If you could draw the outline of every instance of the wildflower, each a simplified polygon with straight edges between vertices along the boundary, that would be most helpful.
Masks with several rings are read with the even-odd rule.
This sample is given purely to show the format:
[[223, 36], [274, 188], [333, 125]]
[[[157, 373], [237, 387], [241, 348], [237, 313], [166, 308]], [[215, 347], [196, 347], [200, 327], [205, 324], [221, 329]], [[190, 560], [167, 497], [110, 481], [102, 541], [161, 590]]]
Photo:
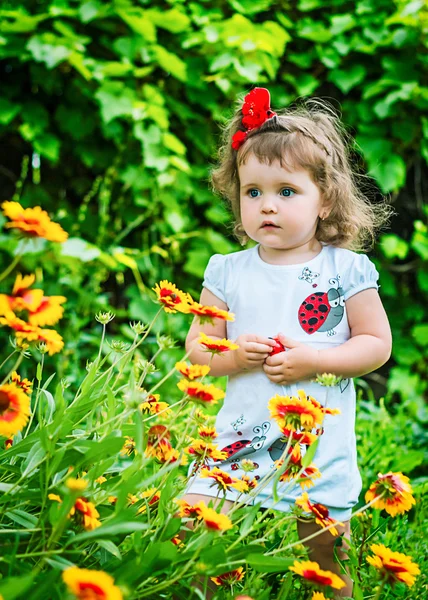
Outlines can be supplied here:
[[[333, 518], [329, 517], [329, 512], [327, 508], [323, 505], [318, 503], [311, 503], [308, 496], [307, 492], [304, 492], [301, 497], [297, 498], [295, 502], [297, 506], [301, 507], [305, 512], [310, 513], [315, 517], [315, 522], [321, 526], [321, 527], [325, 528], [335, 523], [339, 525], [343, 525], [343, 523], [336, 522]], [[332, 535], [337, 536], [338, 532], [335, 527], [331, 527], [329, 530]]]
[[96, 479], [95, 478], [95, 483], [101, 484], [105, 482], [106, 480], [107, 482], [107, 478], [103, 476], [101, 476]]
[[323, 593], [322, 592], [318, 592], [314, 591], [311, 600], [327, 600]]
[[180, 535], [175, 535], [170, 541], [175, 545], [179, 547], [184, 547], [184, 543], [183, 542], [179, 536]]
[[148, 505], [154, 508], [159, 501], [161, 495], [161, 491], [156, 488], [151, 488], [146, 490], [141, 493], [141, 498], [146, 500], [147, 504], [144, 504], [138, 509], [137, 514], [145, 513]]
[[26, 237], [39, 237], [44, 238], [50, 241], [59, 242], [63, 242], [68, 238], [68, 234], [63, 230], [61, 226], [50, 219], [46, 211], [42, 210], [40, 206], [24, 209], [18, 202], [4, 201], [1, 206], [6, 217], [12, 221], [4, 226], [7, 228], [17, 229]]
[[124, 436], [126, 441], [125, 442], [120, 452], [121, 457], [122, 456], [130, 456], [135, 452], [135, 448], [136, 444], [135, 443], [134, 438], [133, 438], [129, 436]]
[[169, 404], [160, 400], [160, 394], [149, 394], [146, 398], [144, 402], [139, 405], [140, 410], [145, 414], [158, 414], [162, 412], [166, 417], [171, 411], [169, 408]]
[[249, 475], [245, 474], [241, 476], [241, 480], [245, 485], [245, 489], [243, 489], [243, 492], [246, 493], [255, 488], [258, 484], [256, 479], [254, 478], [251, 479]]
[[19, 374], [15, 371], [14, 371], [11, 376], [11, 382], [15, 384], [23, 390], [25, 394], [30, 395], [31, 396], [33, 383], [26, 378], [22, 379], [21, 378]]
[[186, 314], [189, 312], [189, 307], [193, 302], [193, 301], [190, 295], [180, 290], [173, 284], [166, 280], [162, 280], [160, 284], [156, 284], [155, 288], [151, 288], [156, 292], [159, 301], [163, 306], [165, 312], [170, 313], [180, 312]]
[[195, 401], [204, 404], [214, 404], [225, 396], [225, 392], [212, 384], [204, 384], [200, 382], [190, 382], [183, 379], [178, 382], [177, 387], [182, 391], [188, 395]]
[[[35, 326], [54, 325], [63, 317], [64, 308], [60, 305], [68, 300], [63, 296], [45, 296], [43, 290], [39, 289], [28, 289], [35, 282], [35, 276], [31, 275], [23, 277], [18, 273], [15, 282], [11, 296], [0, 294], [0, 311], [3, 316], [9, 311], [15, 312], [28, 311], [28, 322]], [[5, 309], [7, 304], [7, 311]]]
[[23, 429], [29, 419], [30, 413], [30, 399], [20, 387], [14, 383], [11, 383], [0, 386], [0, 435], [7, 437], [14, 435]]
[[346, 585], [342, 579], [331, 571], [327, 571], [321, 570], [318, 563], [310, 561], [303, 561], [301, 562], [295, 561], [293, 566], [289, 567], [289, 569], [300, 575], [313, 584], [329, 586], [335, 589], [340, 589]]
[[103, 571], [95, 570], [83, 569], [73, 566], [65, 569], [61, 575], [70, 592], [74, 594], [78, 600], [123, 600], [123, 596], [119, 588], [114, 585], [114, 579], [108, 574]]
[[[282, 482], [287, 482], [299, 476], [298, 482], [302, 488], [313, 486], [313, 479], [321, 477], [321, 474], [317, 468], [312, 464], [303, 469], [301, 461], [301, 454], [299, 445], [290, 448], [288, 452], [290, 458], [284, 473], [282, 473], [279, 479]], [[284, 464], [284, 460], [279, 460], [275, 463], [278, 469]]]
[[412, 494], [413, 492], [408, 477], [404, 476], [401, 472], [396, 473], [390, 472], [384, 475], [378, 473], [378, 478], [370, 487], [365, 496], [366, 502], [370, 502], [377, 496], [381, 496], [373, 505], [374, 508], [383, 509], [392, 516], [406, 512], [415, 504], [415, 500]]
[[217, 438], [217, 433], [215, 427], [211, 426], [203, 426], [198, 429], [198, 435], [205, 441], [209, 443], [213, 442], [213, 440]]
[[66, 487], [71, 491], [82, 491], [86, 489], [88, 484], [88, 481], [84, 479], [80, 478], [81, 479], [72, 478], [68, 478], [65, 482]]
[[244, 578], [245, 571], [243, 571], [243, 566], [233, 570], [214, 577], [209, 578], [217, 585], [220, 586], [231, 586], [240, 581]]
[[398, 581], [405, 583], [409, 588], [415, 583], [415, 576], [421, 573], [417, 564], [413, 563], [411, 557], [401, 553], [392, 551], [388, 548], [381, 544], [374, 544], [369, 547], [375, 555], [367, 557], [367, 562], [377, 569], [382, 579], [386, 578], [389, 583], [393, 584]]
[[234, 314], [230, 313], [227, 311], [219, 309], [214, 306], [205, 306], [200, 304], [194, 301], [189, 308], [189, 312], [197, 316], [201, 325], [207, 323], [214, 324], [214, 319], [218, 319], [228, 321], [234, 321]]
[[220, 531], [224, 531], [232, 528], [233, 527], [232, 523], [230, 519], [227, 515], [217, 513], [214, 509], [207, 507], [203, 501], [202, 501], [197, 504], [200, 510], [200, 516], [206, 527], [211, 530]]
[[300, 428], [310, 431], [318, 424], [322, 424], [323, 416], [322, 411], [313, 404], [306, 396], [304, 392], [298, 391], [299, 397], [281, 396], [277, 394], [269, 400], [268, 406], [271, 415], [276, 421], [281, 430], [290, 430], [295, 431]]
[[42, 329], [36, 326], [30, 324], [17, 317], [12, 312], [8, 312], [4, 317], [0, 317], [0, 324], [5, 325], [13, 329], [17, 338], [29, 341], [34, 341], [45, 342], [50, 356], [60, 351], [64, 345], [62, 338], [55, 330], [47, 329]]
[[292, 441], [297, 442], [302, 445], [310, 445], [315, 442], [318, 436], [310, 432], [306, 431], [297, 431], [290, 429], [283, 428], [282, 431], [285, 437], [280, 440], [281, 442], [286, 443], [291, 435]]
[[[337, 415], [341, 413], [340, 409], [335, 409], [327, 407], [324, 406], [312, 397], [311, 396], [307, 396], [307, 398], [314, 406], [320, 410], [321, 410], [324, 415]], [[302, 389], [298, 392], [299, 396], [302, 393], [304, 398], [304, 393]]]
[[78, 511], [83, 518], [83, 524], [85, 529], [90, 531], [100, 526], [101, 522], [98, 520], [99, 514], [95, 507], [95, 505], [91, 502], [82, 497], [76, 499], [74, 506], [69, 513], [72, 517]]
[[193, 517], [200, 518], [200, 507], [197, 505], [193, 506], [183, 499], [175, 499], [176, 504], [178, 504], [179, 508], [179, 515], [181, 518], [186, 517]]
[[250, 472], [254, 471], [257, 467], [256, 463], [249, 459], [242, 459], [239, 464], [241, 469], [245, 472]]
[[95, 315], [95, 319], [102, 325], [106, 325], [110, 322], [115, 318], [115, 314], [109, 311], [107, 312], [100, 312]]
[[331, 373], [324, 373], [321, 375], [317, 375], [315, 382], [319, 384], [320, 385], [327, 387], [332, 387], [338, 385], [342, 379], [342, 377], [338, 377], [335, 375]]
[[214, 467], [212, 470], [204, 469], [200, 472], [200, 478], [210, 478], [214, 479], [213, 485], [217, 484], [220, 490], [226, 491], [231, 488], [233, 488], [241, 492], [246, 491], [247, 485], [242, 481], [230, 476], [227, 472], [223, 471], [217, 467]]
[[189, 454], [194, 456], [198, 462], [204, 462], [210, 459], [218, 461], [228, 458], [228, 454], [225, 452], [219, 450], [216, 444], [209, 443], [202, 440], [198, 440], [194, 439], [189, 447], [185, 448], [185, 452]]
[[201, 331], [200, 334], [200, 339], [198, 340], [199, 344], [205, 347], [209, 351], [213, 354], [220, 354], [230, 350], [235, 350], [240, 347], [229, 340], [224, 338], [220, 340], [215, 340], [209, 337]]
[[185, 377], [189, 380], [193, 380], [202, 377], [206, 376], [210, 371], [210, 367], [207, 365], [188, 365], [184, 362], [177, 362], [174, 367]]
[[62, 500], [60, 496], [56, 494], [51, 493], [49, 494], [48, 495], [48, 499], [55, 501], [59, 503], [62, 503]]
[[7, 450], [11, 448], [13, 444], [13, 437], [6, 439], [4, 443], [4, 449]]

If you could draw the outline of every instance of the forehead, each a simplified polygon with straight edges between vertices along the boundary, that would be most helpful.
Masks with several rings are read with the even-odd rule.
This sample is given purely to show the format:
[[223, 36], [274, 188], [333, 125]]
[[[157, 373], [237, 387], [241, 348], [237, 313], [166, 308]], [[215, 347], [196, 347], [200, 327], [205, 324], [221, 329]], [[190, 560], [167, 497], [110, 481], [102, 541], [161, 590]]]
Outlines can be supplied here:
[[296, 185], [303, 185], [313, 183], [309, 172], [298, 165], [289, 164], [285, 159], [281, 164], [279, 160], [275, 159], [269, 162], [261, 161], [254, 154], [250, 154], [245, 157], [245, 161], [238, 164], [238, 170], [241, 186], [246, 182], [262, 181], [270, 182], [270, 183], [287, 181]]

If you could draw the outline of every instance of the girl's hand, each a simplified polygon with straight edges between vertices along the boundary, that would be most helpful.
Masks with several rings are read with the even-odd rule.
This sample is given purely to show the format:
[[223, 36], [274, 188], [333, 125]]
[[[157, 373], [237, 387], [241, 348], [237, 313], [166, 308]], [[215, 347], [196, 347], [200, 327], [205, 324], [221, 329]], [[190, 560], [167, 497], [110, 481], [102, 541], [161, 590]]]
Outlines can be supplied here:
[[274, 340], [269, 338], [253, 334], [245, 334], [239, 336], [234, 342], [239, 345], [238, 349], [233, 351], [233, 355], [237, 365], [242, 370], [249, 370], [262, 365], [276, 344]]
[[319, 355], [319, 351], [306, 345], [291, 339], [279, 333], [277, 339], [289, 350], [268, 357], [263, 365], [263, 369], [267, 376], [273, 383], [282, 384], [290, 384], [305, 379], [310, 379], [316, 375]]

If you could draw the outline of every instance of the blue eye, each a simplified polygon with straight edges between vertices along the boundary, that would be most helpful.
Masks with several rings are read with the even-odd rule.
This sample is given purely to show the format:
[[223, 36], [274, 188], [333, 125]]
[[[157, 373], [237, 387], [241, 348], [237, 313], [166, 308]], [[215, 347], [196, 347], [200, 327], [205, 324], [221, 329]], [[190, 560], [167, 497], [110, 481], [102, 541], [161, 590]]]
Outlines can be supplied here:
[[249, 190], [248, 193], [251, 198], [255, 198], [258, 197], [259, 193], [259, 190], [253, 188]]
[[[283, 188], [281, 191], [281, 195], [283, 195], [285, 197], [290, 197], [290, 192], [294, 194], [296, 192], [290, 188]], [[287, 193], [282, 193], [285, 192]]]

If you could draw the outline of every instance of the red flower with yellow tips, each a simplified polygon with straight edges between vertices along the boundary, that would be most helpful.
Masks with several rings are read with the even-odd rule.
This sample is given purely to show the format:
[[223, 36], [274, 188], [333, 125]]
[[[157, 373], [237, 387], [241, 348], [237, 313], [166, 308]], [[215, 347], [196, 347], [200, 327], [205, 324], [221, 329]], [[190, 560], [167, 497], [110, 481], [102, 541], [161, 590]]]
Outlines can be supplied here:
[[199, 378], [207, 375], [210, 371], [210, 367], [207, 365], [188, 365], [184, 362], [176, 362], [175, 367], [183, 376], [192, 381]]
[[380, 497], [372, 506], [379, 509], [383, 509], [392, 516], [403, 513], [411, 509], [415, 503], [412, 488], [409, 482], [409, 478], [398, 472], [390, 472], [384, 475], [378, 473], [378, 478], [370, 487], [365, 496], [366, 502], [370, 502], [379, 495]]
[[165, 312], [170, 313], [176, 313], [177, 311], [183, 313], [188, 314], [190, 305], [193, 304], [193, 300], [189, 294], [181, 291], [172, 283], [166, 280], [162, 280], [158, 285], [157, 283], [153, 289], [156, 293], [158, 298], [159, 303], [163, 305]]
[[411, 557], [398, 552], [393, 551], [381, 544], [373, 544], [370, 548], [374, 555], [367, 557], [367, 562], [378, 570], [382, 579], [386, 578], [389, 583], [394, 584], [398, 582], [404, 583], [409, 587], [413, 586], [416, 576], [421, 573], [417, 564], [413, 563]]
[[213, 509], [206, 506], [204, 502], [200, 501], [196, 506], [200, 509], [200, 517], [203, 522], [208, 529], [215, 531], [224, 531], [232, 528], [233, 527], [232, 523], [230, 519], [227, 515], [218, 513]]
[[195, 302], [189, 307], [189, 312], [197, 316], [201, 325], [207, 323], [214, 324], [214, 319], [218, 319], [228, 321], [234, 321], [234, 314], [224, 310], [218, 308], [214, 306], [205, 306]]
[[123, 595], [118, 587], [114, 585], [114, 579], [108, 574], [103, 571], [84, 569], [73, 566], [65, 569], [61, 575], [70, 592], [79, 600], [123, 600]]
[[313, 584], [327, 586], [331, 587], [338, 590], [342, 588], [346, 585], [342, 579], [331, 571], [325, 571], [321, 569], [318, 563], [310, 561], [296, 561], [289, 569], [297, 574], [302, 576], [305, 580]]
[[238, 349], [239, 347], [238, 345], [224, 338], [220, 340], [216, 340], [211, 338], [202, 332], [200, 332], [200, 338], [198, 341], [200, 345], [213, 354], [221, 354], [228, 351]]
[[20, 340], [24, 339], [29, 342], [36, 341], [45, 342], [48, 350], [49, 356], [61, 351], [64, 345], [62, 338], [55, 330], [47, 329], [43, 329], [29, 324], [15, 316], [14, 313], [11, 312], [0, 318], [0, 324], [5, 325], [13, 329], [17, 338]]
[[221, 586], [232, 586], [236, 583], [240, 581], [244, 578], [245, 571], [243, 571], [243, 566], [236, 569], [211, 578], [210, 578], [216, 585]]
[[199, 402], [202, 404], [214, 404], [225, 396], [225, 392], [219, 388], [216, 387], [212, 384], [204, 384], [200, 382], [190, 382], [186, 380], [181, 380], [177, 385], [177, 387], [191, 397], [195, 401]]
[[[323, 505], [318, 503], [312, 503], [309, 499], [307, 492], [304, 492], [301, 497], [297, 498], [295, 502], [297, 506], [301, 507], [304, 511], [313, 515], [317, 524], [324, 528], [328, 527], [334, 524], [343, 525], [343, 523], [338, 522], [329, 516], [329, 512], [327, 508]], [[328, 530], [332, 535], [337, 536], [339, 531], [334, 527], [330, 527]]]
[[231, 476], [226, 472], [216, 467], [212, 469], [205, 468], [201, 470], [200, 475], [201, 478], [210, 478], [214, 479], [213, 485], [217, 484], [220, 490], [225, 491], [231, 488], [233, 488], [241, 492], [245, 492], [248, 487], [246, 483], [238, 479]]
[[324, 417], [323, 412], [305, 397], [281, 396], [277, 394], [269, 400], [268, 407], [272, 418], [274, 418], [281, 430], [290, 430], [295, 431], [301, 429], [309, 431], [322, 423]]
[[9, 437], [22, 430], [28, 421], [30, 414], [30, 400], [26, 393], [15, 383], [10, 383], [0, 386], [0, 436]]
[[16, 229], [25, 237], [37, 237], [44, 238], [50, 241], [59, 242], [63, 242], [68, 238], [68, 234], [63, 230], [61, 226], [50, 219], [47, 212], [43, 210], [38, 206], [31, 208], [24, 209], [18, 202], [8, 201], [4, 201], [1, 206], [5, 216], [9, 218], [11, 222], [5, 224], [5, 228]]
[[32, 391], [33, 383], [26, 378], [22, 379], [21, 378], [19, 374], [15, 371], [14, 371], [11, 376], [11, 381], [23, 390], [25, 394], [30, 395], [31, 395]]

